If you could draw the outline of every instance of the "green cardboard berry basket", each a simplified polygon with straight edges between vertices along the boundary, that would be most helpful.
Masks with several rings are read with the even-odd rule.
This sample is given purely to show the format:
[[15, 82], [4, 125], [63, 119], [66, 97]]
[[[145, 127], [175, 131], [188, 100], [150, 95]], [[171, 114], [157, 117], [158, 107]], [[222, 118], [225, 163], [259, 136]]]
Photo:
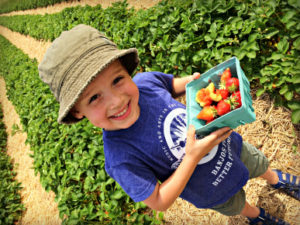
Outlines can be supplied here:
[[[195, 126], [197, 138], [201, 138], [220, 128], [225, 127], [229, 127], [233, 129], [241, 125], [255, 121], [256, 117], [252, 105], [252, 99], [250, 93], [250, 85], [248, 80], [240, 66], [240, 62], [236, 57], [232, 57], [232, 58], [214, 67], [206, 72], [200, 76], [200, 78], [191, 82], [186, 85], [186, 96], [187, 118], [187, 128], [191, 123]], [[213, 121], [207, 124], [205, 121], [197, 119], [196, 117], [202, 108], [195, 100], [196, 94], [201, 88], [205, 88], [212, 81], [217, 89], [220, 81], [220, 75], [228, 66], [231, 71], [232, 77], [237, 77], [239, 80], [239, 89], [241, 94], [242, 106], [222, 116], [217, 118]]]

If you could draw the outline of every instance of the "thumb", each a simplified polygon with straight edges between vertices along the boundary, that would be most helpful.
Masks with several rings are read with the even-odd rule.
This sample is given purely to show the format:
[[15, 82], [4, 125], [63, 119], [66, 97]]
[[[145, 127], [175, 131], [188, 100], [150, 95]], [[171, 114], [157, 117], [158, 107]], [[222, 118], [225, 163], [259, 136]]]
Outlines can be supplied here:
[[190, 142], [195, 140], [195, 127], [193, 125], [189, 125], [189, 127], [187, 133], [187, 141]]

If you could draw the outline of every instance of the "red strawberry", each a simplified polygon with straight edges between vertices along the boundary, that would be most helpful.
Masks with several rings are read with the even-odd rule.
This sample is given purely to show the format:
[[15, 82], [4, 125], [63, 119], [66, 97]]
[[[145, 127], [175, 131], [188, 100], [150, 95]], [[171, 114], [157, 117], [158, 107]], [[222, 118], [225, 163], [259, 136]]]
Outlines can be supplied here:
[[232, 93], [232, 94], [230, 98], [230, 100], [234, 108], [238, 108], [241, 107], [242, 103], [241, 100], [241, 96], [240, 91], [239, 91]]
[[216, 107], [214, 106], [205, 106], [200, 112], [197, 116], [198, 119], [201, 119], [207, 121], [211, 121], [216, 117], [217, 113]]
[[231, 93], [236, 92], [234, 91], [238, 90], [239, 86], [239, 82], [238, 78], [233, 77], [233, 78], [228, 79], [226, 82], [226, 89]]
[[225, 84], [227, 80], [231, 78], [231, 73], [230, 68], [226, 68], [223, 72], [220, 79], [221, 82], [225, 82]]
[[216, 92], [217, 95], [221, 95], [222, 99], [226, 99], [229, 95], [229, 93], [227, 89], [217, 89]]
[[220, 100], [222, 101], [218, 102], [217, 107], [217, 113], [220, 117], [221, 116], [229, 112], [230, 112], [231, 108], [231, 105], [229, 101], [225, 100]]
[[196, 94], [196, 102], [200, 104], [201, 107], [207, 106], [212, 104], [212, 101], [209, 95], [210, 95], [209, 91], [207, 89], [203, 88], [199, 90]]

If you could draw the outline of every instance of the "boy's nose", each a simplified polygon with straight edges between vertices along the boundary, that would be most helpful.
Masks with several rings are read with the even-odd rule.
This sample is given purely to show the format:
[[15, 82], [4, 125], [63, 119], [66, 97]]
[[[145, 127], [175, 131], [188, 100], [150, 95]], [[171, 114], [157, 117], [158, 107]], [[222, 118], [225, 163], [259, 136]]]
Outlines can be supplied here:
[[109, 107], [113, 109], [114, 108], [119, 107], [121, 102], [122, 102], [122, 98], [119, 94], [115, 93], [111, 93], [108, 97]]

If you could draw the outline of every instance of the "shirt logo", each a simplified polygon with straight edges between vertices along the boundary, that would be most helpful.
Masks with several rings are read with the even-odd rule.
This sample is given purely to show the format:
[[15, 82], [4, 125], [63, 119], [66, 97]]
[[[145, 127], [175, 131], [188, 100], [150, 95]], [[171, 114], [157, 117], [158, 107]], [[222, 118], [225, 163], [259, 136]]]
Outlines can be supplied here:
[[[164, 152], [167, 157], [172, 163], [171, 168], [176, 169], [180, 164], [185, 154], [186, 136], [186, 110], [183, 108], [176, 108], [170, 111], [169, 109], [164, 109], [159, 117], [158, 122], [158, 129], [159, 127], [158, 136], [160, 142], [163, 146], [162, 148]], [[206, 163], [213, 159], [217, 152], [218, 146], [215, 146], [208, 154], [199, 161], [198, 165]], [[173, 106], [168, 106], [171, 107]]]

